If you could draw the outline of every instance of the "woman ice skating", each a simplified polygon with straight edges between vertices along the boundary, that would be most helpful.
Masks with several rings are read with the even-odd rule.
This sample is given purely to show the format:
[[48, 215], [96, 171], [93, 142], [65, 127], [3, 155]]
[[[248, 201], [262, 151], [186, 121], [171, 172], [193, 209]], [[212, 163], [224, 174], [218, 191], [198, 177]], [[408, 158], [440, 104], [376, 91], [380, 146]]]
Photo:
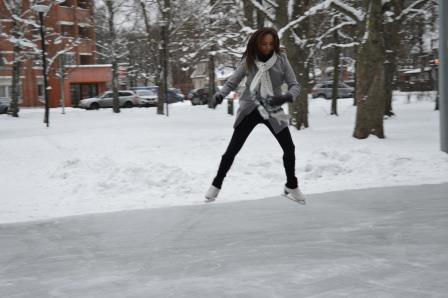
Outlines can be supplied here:
[[[283, 162], [287, 178], [284, 188], [284, 193], [300, 203], [305, 201], [304, 195], [300, 191], [295, 173], [295, 149], [288, 126], [289, 118], [280, 106], [287, 102], [291, 102], [299, 96], [300, 87], [296, 79], [292, 68], [285, 54], [280, 52], [280, 42], [276, 31], [272, 28], [261, 28], [252, 34], [248, 42], [247, 47], [240, 64], [221, 90], [214, 95], [216, 105], [222, 103], [224, 97], [237, 88], [242, 79], [247, 75], [246, 87], [239, 100], [240, 105], [234, 125], [234, 131], [227, 149], [222, 157], [217, 174], [205, 196], [207, 202], [211, 202], [216, 199], [222, 186], [223, 181], [233, 162], [235, 157], [256, 125], [262, 123], [267, 126], [279, 143], [283, 151]], [[288, 86], [287, 94], [281, 94], [281, 86], [285, 81]]]

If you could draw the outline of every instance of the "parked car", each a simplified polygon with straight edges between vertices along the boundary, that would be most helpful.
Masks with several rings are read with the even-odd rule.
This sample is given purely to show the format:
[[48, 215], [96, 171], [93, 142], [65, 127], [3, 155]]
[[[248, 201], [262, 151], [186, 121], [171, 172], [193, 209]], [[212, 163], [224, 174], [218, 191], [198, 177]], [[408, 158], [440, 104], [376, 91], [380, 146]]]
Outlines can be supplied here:
[[208, 88], [195, 88], [197, 89], [192, 89], [187, 95], [187, 99], [190, 100], [192, 105], [202, 105], [207, 104], [208, 100]]
[[[184, 96], [180, 91], [180, 90], [172, 88], [169, 88], [167, 92], [168, 98], [168, 102], [169, 104], [177, 102], [183, 102], [184, 100]], [[135, 91], [140, 90], [149, 90], [154, 92], [158, 96], [159, 91], [159, 87], [157, 86], [143, 86], [139, 87], [136, 87], [130, 88]]]
[[157, 106], [158, 98], [157, 91], [150, 89], [136, 89], [135, 92], [139, 98], [139, 106], [144, 107], [152, 107]]
[[[333, 82], [322, 82], [324, 83], [319, 83], [315, 85], [312, 89], [312, 96], [313, 98], [322, 97], [326, 99], [331, 99], [333, 90], [332, 91], [333, 86]], [[338, 98], [348, 98], [353, 97], [354, 93], [354, 88], [347, 85], [347, 84], [343, 83], [339, 83], [338, 88]]]
[[[80, 101], [78, 106], [81, 108], [90, 109], [108, 108], [113, 106], [113, 91], [107, 91], [98, 97], [83, 99]], [[129, 90], [121, 90], [117, 93], [119, 93], [119, 103], [120, 107], [127, 108], [131, 108], [139, 105], [139, 98], [133, 91]]]
[[185, 97], [181, 92], [179, 89], [175, 89], [173, 88], [168, 90], [168, 103], [183, 102]]
[[[187, 98], [187, 99], [191, 101], [192, 105], [203, 105], [208, 103], [208, 96], [209, 92], [208, 91], [208, 87], [204, 87], [206, 88], [199, 88], [193, 89], [188, 93]], [[226, 95], [226, 99], [231, 98], [233, 99], [234, 97], [235, 92], [233, 90], [232, 93], [231, 91], [227, 97]], [[222, 87], [223, 86], [216, 86], [215, 91], [215, 92], [219, 91]]]
[[0, 101], [0, 114], [6, 114], [8, 111], [10, 104], [11, 100], [7, 98], [1, 98]]

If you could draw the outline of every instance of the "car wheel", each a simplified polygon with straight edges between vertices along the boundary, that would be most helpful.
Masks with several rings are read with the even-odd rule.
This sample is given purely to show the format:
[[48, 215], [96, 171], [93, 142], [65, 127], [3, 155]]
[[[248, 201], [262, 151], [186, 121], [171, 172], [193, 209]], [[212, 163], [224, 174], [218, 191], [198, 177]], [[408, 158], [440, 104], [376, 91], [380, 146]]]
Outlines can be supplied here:
[[132, 108], [133, 107], [133, 103], [128, 101], [129, 102], [125, 102], [124, 107], [125, 108]]
[[90, 105], [90, 109], [95, 109], [95, 110], [99, 109], [99, 104], [97, 103], [93, 103]]

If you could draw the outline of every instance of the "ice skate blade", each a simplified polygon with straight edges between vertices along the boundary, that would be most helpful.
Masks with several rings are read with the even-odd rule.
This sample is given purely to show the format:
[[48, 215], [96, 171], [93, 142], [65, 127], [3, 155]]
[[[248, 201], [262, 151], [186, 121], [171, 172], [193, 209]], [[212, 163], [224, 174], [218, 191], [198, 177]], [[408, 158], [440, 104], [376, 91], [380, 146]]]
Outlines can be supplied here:
[[291, 197], [287, 194], [284, 193], [282, 196], [285, 197], [290, 200], [297, 203], [302, 205], [306, 205], [306, 201], [304, 200], [296, 200]]
[[208, 198], [206, 196], [204, 202], [207, 203], [211, 203], [215, 201], [217, 199], [213, 198]]

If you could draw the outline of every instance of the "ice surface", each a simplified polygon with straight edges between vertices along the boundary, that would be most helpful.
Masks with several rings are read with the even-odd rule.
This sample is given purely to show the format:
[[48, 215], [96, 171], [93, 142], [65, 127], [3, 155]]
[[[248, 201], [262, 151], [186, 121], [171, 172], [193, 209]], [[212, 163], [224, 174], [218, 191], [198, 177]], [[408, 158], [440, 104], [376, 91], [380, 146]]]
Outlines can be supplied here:
[[195, 206], [174, 207], [94, 215], [87, 215], [44, 221], [0, 225], [0, 297], [246, 297], [446, 297], [448, 274], [448, 184], [343, 191], [309, 195], [306, 206], [294, 203], [280, 196], [259, 200]]

